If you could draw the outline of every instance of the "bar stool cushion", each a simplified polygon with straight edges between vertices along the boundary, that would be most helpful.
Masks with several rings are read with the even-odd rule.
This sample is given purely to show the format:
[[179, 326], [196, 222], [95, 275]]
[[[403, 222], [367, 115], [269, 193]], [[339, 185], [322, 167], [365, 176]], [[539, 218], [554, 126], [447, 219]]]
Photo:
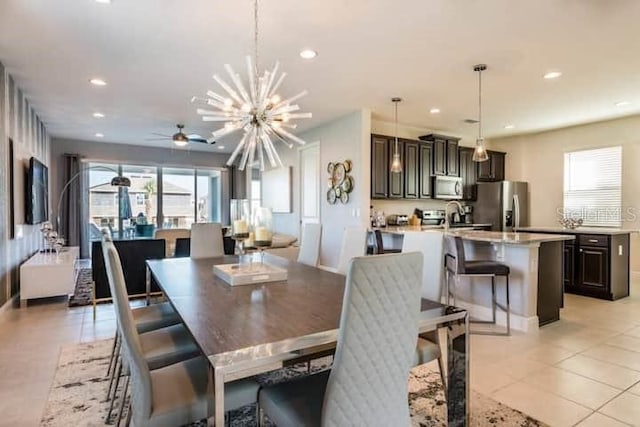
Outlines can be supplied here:
[[149, 306], [136, 308], [132, 309], [132, 313], [136, 328], [139, 333], [142, 333], [169, 326], [180, 323], [180, 318], [168, 301]]
[[491, 274], [502, 276], [507, 276], [510, 272], [509, 266], [498, 262], [487, 260], [477, 260], [473, 261], [465, 261], [464, 266], [464, 274], [474, 275]]

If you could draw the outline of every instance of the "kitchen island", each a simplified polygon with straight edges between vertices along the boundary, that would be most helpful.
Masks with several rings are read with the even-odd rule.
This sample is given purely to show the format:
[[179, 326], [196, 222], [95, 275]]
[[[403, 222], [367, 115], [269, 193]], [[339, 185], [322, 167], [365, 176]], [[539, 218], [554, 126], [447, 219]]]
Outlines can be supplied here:
[[[467, 259], [495, 260], [510, 265], [510, 284], [511, 328], [526, 331], [534, 330], [543, 325], [559, 320], [561, 307], [563, 302], [563, 256], [564, 242], [574, 240], [574, 235], [518, 232], [497, 232], [449, 229], [445, 234], [462, 238]], [[474, 317], [488, 320], [491, 316], [491, 285], [488, 277], [460, 277], [459, 284], [456, 288], [456, 304], [469, 309]], [[435, 228], [425, 229], [418, 227], [398, 227], [382, 231], [391, 235], [395, 241], [407, 233], [424, 231], [437, 232]], [[506, 304], [503, 280], [497, 279], [496, 283], [497, 291], [497, 299], [500, 304]], [[443, 271], [443, 259], [435, 259], [427, 261], [427, 268]], [[506, 316], [498, 311], [497, 324], [506, 325]]]

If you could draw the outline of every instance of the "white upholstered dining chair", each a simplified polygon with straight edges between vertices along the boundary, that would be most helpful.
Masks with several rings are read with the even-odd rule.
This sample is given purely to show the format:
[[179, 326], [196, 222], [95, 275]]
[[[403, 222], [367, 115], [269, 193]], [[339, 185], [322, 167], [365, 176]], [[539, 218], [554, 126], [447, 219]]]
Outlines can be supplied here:
[[303, 226], [300, 248], [297, 262], [315, 267], [318, 263], [322, 230], [322, 225], [315, 223], [308, 223]]
[[262, 388], [259, 394], [259, 412], [265, 414], [279, 427], [308, 426], [410, 426], [407, 384], [410, 370], [413, 365], [420, 310], [420, 278], [422, 274], [421, 253], [406, 253], [354, 258], [349, 264], [342, 309], [336, 353], [331, 370]]
[[166, 257], [174, 257], [175, 253], [176, 240], [179, 238], [190, 238], [190, 229], [172, 229], [168, 228], [166, 229], [159, 229], [155, 230], [154, 235], [154, 239], [161, 239], [165, 240], [165, 247]]
[[[118, 327], [123, 343], [123, 353], [130, 371], [130, 376], [125, 385], [122, 401], [126, 395], [129, 382], [133, 384], [127, 425], [142, 426], [169, 427], [188, 424], [210, 417], [214, 411], [214, 399], [210, 379], [209, 362], [200, 352], [188, 333], [184, 330], [185, 337], [178, 328], [185, 328], [181, 325], [177, 325], [157, 331], [141, 334], [136, 330], [135, 323], [128, 301], [120, 260], [116, 249], [112, 242], [104, 238], [102, 248], [117, 315]], [[258, 384], [252, 380], [240, 380], [227, 385], [225, 389], [225, 407], [231, 410], [256, 402]], [[159, 347], [183, 348], [185, 338], [190, 340], [195, 349], [188, 354], [180, 355], [174, 353], [166, 354], [160, 352]]]
[[353, 258], [362, 256], [366, 254], [367, 240], [367, 229], [363, 227], [346, 227], [343, 236], [343, 240], [338, 262], [337, 271], [340, 274], [346, 275], [349, 263]]
[[224, 256], [224, 244], [222, 232], [222, 228], [220, 223], [193, 223], [191, 230], [190, 255], [191, 259], [197, 259]]
[[402, 252], [410, 252], [417, 251], [423, 253], [423, 260], [422, 293], [422, 297], [437, 302], [441, 302], [442, 291], [444, 280], [444, 258], [443, 251], [444, 245], [443, 232], [435, 230], [429, 230], [425, 231], [408, 231], [403, 234], [403, 241]]

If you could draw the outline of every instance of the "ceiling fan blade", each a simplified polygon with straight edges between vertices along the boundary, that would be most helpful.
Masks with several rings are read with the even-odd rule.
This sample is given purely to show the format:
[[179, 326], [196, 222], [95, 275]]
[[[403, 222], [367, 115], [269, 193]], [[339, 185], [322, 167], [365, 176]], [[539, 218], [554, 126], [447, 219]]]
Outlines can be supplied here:
[[170, 137], [164, 137], [160, 138], [145, 138], [146, 141], [170, 141], [173, 139]]
[[216, 142], [215, 138], [209, 138], [205, 141], [209, 144], [215, 144]]
[[159, 136], [163, 137], [170, 138], [173, 136], [171, 135], [165, 134], [159, 133], [152, 132], [154, 133], [150, 133], [150, 135]]

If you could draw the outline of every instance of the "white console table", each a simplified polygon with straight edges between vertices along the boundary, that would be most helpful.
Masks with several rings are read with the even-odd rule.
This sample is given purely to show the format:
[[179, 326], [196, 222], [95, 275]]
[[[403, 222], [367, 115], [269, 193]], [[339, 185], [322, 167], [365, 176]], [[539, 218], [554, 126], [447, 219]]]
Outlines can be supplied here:
[[73, 294], [75, 286], [77, 273], [77, 261], [79, 254], [79, 247], [65, 247], [57, 257], [55, 253], [37, 253], [20, 266], [20, 306], [25, 308], [29, 299]]

